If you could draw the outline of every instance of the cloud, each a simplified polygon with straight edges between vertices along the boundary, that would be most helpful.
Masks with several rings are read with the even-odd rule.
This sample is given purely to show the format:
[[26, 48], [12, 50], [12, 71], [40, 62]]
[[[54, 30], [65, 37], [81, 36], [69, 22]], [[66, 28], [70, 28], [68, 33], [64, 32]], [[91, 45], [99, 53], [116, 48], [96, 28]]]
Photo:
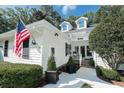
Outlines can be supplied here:
[[64, 5], [62, 8], [62, 13], [65, 15], [72, 11], [73, 9], [74, 11], [77, 7], [74, 5]]

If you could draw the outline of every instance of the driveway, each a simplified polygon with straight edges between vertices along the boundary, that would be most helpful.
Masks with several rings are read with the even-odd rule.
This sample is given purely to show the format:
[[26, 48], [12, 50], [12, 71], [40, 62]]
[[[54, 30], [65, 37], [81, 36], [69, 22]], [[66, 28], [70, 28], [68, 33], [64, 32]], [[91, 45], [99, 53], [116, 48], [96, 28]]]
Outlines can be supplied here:
[[96, 75], [95, 69], [82, 67], [75, 73], [77, 74], [72, 74], [64, 73], [64, 72], [59, 75], [59, 82], [58, 80], [57, 84], [49, 84], [43, 87], [44, 88], [81, 88], [79, 87], [85, 83], [87, 83], [91, 85], [92, 87], [97, 88], [121, 88], [121, 87], [114, 85], [113, 85], [110, 83], [104, 81], [98, 78]]

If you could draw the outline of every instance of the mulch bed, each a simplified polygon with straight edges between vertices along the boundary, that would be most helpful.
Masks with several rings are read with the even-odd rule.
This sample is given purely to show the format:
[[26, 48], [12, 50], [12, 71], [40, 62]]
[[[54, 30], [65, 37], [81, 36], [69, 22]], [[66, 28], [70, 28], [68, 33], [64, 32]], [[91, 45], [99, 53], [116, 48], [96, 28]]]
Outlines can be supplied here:
[[112, 84], [117, 85], [123, 87], [124, 87], [124, 82], [116, 81], [112, 80], [112, 82], [111, 80]]
[[35, 88], [42, 87], [48, 84], [46, 81], [45, 76], [44, 79], [43, 77], [37, 86], [35, 86]]
[[113, 84], [114, 85], [115, 85], [119, 86], [124, 87], [124, 82], [120, 81], [117, 81], [105, 79], [104, 78], [97, 75], [97, 77], [105, 81]]

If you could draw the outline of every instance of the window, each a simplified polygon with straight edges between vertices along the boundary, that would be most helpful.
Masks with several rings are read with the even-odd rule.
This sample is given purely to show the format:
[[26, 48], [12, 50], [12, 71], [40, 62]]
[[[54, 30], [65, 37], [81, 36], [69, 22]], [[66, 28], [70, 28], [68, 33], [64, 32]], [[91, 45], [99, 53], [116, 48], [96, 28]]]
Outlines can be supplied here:
[[63, 26], [62, 24], [63, 31], [66, 30], [67, 30], [67, 25], [65, 23]]
[[8, 46], [9, 42], [10, 41], [6, 40], [4, 46], [4, 56], [7, 57], [8, 55]]
[[72, 44], [68, 45], [68, 52], [71, 56], [71, 45]]
[[54, 56], [55, 54], [55, 48], [52, 47], [51, 50], [51, 56]]
[[89, 46], [87, 46], [87, 56], [92, 56], [92, 54], [91, 54]]
[[69, 55], [68, 54], [68, 45], [69, 44], [65, 43], [65, 56]]
[[71, 45], [66, 43], [65, 44], [65, 54], [66, 56], [70, 54], [71, 54]]
[[27, 59], [29, 59], [29, 37], [27, 40], [23, 42], [23, 51], [22, 58]]
[[79, 27], [80, 28], [84, 27], [84, 21], [82, 20], [80, 20], [78, 21]]
[[76, 54], [79, 54], [79, 47], [77, 46], [75, 46], [75, 50]]

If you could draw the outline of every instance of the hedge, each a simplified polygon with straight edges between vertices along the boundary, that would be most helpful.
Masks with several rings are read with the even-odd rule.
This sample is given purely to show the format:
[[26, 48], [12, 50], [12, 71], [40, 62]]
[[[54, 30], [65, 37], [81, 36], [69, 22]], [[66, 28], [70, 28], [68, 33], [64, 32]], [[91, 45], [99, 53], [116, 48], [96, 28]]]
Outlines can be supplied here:
[[83, 88], [92, 88], [92, 86], [90, 84], [86, 83], [85, 83], [80, 87]]
[[22, 64], [9, 63], [5, 62], [0, 62], [0, 87], [7, 88], [29, 88], [37, 86], [37, 85], [40, 81], [42, 78], [42, 67], [38, 65]]
[[120, 77], [118, 73], [114, 70], [110, 69], [106, 69], [100, 66], [96, 66], [96, 70], [97, 76], [98, 76], [104, 79], [111, 80], [115, 80], [120, 81]]

